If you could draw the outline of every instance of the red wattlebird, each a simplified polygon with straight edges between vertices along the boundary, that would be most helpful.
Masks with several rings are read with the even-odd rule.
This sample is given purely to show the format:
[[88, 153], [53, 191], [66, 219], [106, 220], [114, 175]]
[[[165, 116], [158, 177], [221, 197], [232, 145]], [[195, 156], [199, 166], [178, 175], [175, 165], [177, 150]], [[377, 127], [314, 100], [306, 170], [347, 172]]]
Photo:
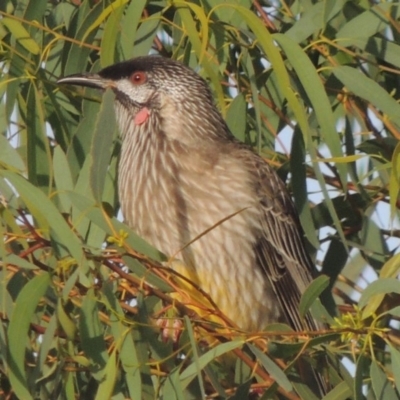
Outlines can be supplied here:
[[145, 56], [110, 66], [95, 74], [79, 74], [60, 79], [59, 83], [75, 84], [103, 89], [110, 88], [115, 94], [115, 110], [122, 140], [122, 152], [119, 165], [119, 196], [123, 214], [129, 226], [158, 249], [180, 260], [185, 269], [181, 272], [196, 282], [214, 301], [221, 311], [242, 329], [248, 331], [262, 330], [270, 322], [284, 321], [297, 330], [315, 330], [317, 325], [309, 314], [301, 319], [298, 309], [300, 298], [314, 275], [314, 267], [305, 249], [303, 234], [295, 208], [284, 184], [273, 169], [257, 154], [234, 138], [214, 104], [211, 93], [205, 81], [196, 73], [179, 62], [156, 56]]

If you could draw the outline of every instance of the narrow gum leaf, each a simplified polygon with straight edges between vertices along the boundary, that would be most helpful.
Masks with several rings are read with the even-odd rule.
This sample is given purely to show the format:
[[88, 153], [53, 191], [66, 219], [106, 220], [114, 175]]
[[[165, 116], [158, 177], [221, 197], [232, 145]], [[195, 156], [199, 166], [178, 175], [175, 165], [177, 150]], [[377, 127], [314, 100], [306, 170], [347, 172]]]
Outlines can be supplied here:
[[91, 33], [101, 25], [107, 18], [110, 14], [115, 13], [117, 9], [123, 6], [127, 3], [128, 3], [128, 0], [115, 0], [115, 1], [105, 8], [95, 20], [86, 30], [83, 36], [82, 37], [82, 42], [86, 42], [85, 41], [90, 33]]
[[24, 27], [21, 22], [14, 19], [9, 18], [5, 17], [0, 20], [0, 23], [4, 25], [11, 33], [22, 46], [29, 52], [35, 55], [39, 54], [40, 48], [36, 42], [30, 35], [28, 31]]
[[97, 201], [101, 203], [105, 180], [113, 148], [112, 144], [117, 130], [116, 126], [114, 108], [114, 95], [110, 89], [104, 95], [99, 112], [96, 119], [90, 152], [92, 158], [92, 162], [90, 170], [90, 184], [93, 193]]
[[[320, 128], [320, 133], [331, 152], [333, 157], [342, 157], [342, 152], [340, 138], [336, 128], [336, 123], [333, 114], [331, 105], [326, 93], [325, 89], [317, 72], [311, 61], [300, 46], [289, 38], [282, 34], [275, 34], [273, 37], [283, 49], [291, 64], [295, 70], [307, 95], [311, 102], [315, 112]], [[347, 168], [343, 165], [337, 166], [343, 186], [347, 181]]]
[[[173, 5], [177, 7], [181, 18], [187, 31], [188, 36], [198, 58], [204, 67], [205, 73], [209, 76], [216, 94], [220, 110], [223, 112], [225, 108], [224, 105], [224, 96], [221, 84], [218, 76], [212, 67], [205, 53], [207, 47], [208, 35], [208, 25], [203, 9], [196, 5], [191, 3], [177, 1], [173, 1]], [[202, 25], [201, 38], [200, 40], [199, 33], [196, 28], [196, 24], [188, 8], [193, 11], [198, 18], [203, 22]]]
[[197, 362], [190, 365], [181, 373], [180, 378], [181, 383], [183, 388], [186, 388], [190, 383], [197, 375], [198, 368], [202, 369], [209, 363], [216, 358], [230, 351], [238, 348], [242, 346], [244, 342], [241, 340], [234, 340], [229, 342], [223, 343], [218, 345], [204, 354], [198, 358]]
[[25, 372], [25, 350], [28, 339], [28, 332], [32, 318], [38, 303], [46, 291], [50, 283], [50, 275], [45, 273], [36, 276], [27, 283], [18, 295], [8, 328], [9, 354], [10, 358], [9, 367], [9, 378], [14, 391], [18, 398], [27, 400], [32, 399], [29, 388]]
[[289, 380], [285, 374], [272, 359], [262, 352], [255, 346], [249, 344], [248, 346], [257, 358], [258, 361], [262, 363], [262, 364], [274, 380], [285, 390], [289, 392], [293, 389], [292, 385]]
[[83, 265], [86, 265], [86, 259], [83, 252], [80, 241], [70, 228], [54, 204], [42, 191], [34, 186], [22, 177], [10, 171], [0, 171], [0, 172], [15, 188], [34, 217], [39, 219], [41, 223], [41, 228], [45, 232], [50, 230], [50, 235], [54, 241], [69, 250], [72, 257]]
[[300, 301], [299, 308], [300, 315], [304, 318], [305, 314], [307, 313], [311, 306], [314, 302], [319, 296], [329, 285], [329, 281], [330, 281], [329, 277], [325, 275], [321, 275], [310, 283], [306, 290], [302, 296]]

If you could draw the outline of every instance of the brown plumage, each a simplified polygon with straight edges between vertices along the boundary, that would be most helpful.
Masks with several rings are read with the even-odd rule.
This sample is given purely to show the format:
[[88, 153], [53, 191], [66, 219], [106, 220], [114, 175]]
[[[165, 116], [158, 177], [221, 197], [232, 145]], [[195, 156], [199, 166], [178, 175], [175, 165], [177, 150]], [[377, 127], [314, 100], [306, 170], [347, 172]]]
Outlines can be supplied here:
[[[156, 56], [148, 56], [134, 59], [105, 68], [97, 74], [77, 75], [64, 78], [58, 82], [102, 88], [111, 88], [115, 94], [115, 109], [122, 139], [122, 152], [119, 167], [119, 195], [123, 214], [129, 226], [153, 245], [168, 255], [174, 255], [184, 266], [183, 272], [197, 283], [210, 295], [221, 310], [242, 329], [248, 331], [262, 330], [270, 322], [285, 321], [296, 330], [315, 329], [316, 325], [310, 316], [303, 320], [298, 311], [300, 297], [312, 279], [314, 268], [304, 246], [302, 230], [291, 199], [284, 185], [273, 169], [248, 147], [234, 139], [222, 117], [214, 105], [211, 93], [205, 81], [196, 73], [179, 62]], [[215, 227], [188, 246], [189, 242], [215, 225]]]

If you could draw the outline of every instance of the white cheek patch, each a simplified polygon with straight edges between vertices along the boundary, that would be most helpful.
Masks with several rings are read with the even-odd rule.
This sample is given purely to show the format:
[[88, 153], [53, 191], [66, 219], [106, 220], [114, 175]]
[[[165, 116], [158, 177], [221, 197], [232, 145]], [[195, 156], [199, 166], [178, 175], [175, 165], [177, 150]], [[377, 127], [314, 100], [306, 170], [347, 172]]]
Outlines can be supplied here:
[[128, 97], [134, 102], [144, 104], [148, 102], [152, 94], [152, 90], [148, 88], [144, 85], [134, 85], [127, 79], [120, 79], [122, 80], [116, 81], [115, 88], [124, 94]]
[[[122, 79], [116, 83], [116, 88], [127, 96], [132, 99], [132, 103], [138, 105], [147, 103], [151, 97], [152, 93], [151, 89], [144, 87], [146, 85], [134, 85], [127, 79]], [[134, 124], [138, 126], [145, 124], [149, 120], [150, 114], [150, 109], [144, 105], [134, 116], [133, 119]]]

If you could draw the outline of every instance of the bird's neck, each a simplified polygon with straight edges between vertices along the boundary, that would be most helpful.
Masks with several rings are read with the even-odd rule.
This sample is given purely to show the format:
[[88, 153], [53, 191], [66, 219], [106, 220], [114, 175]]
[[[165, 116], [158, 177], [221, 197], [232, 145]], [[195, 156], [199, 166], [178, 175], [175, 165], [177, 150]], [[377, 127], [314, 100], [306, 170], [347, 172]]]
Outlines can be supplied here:
[[121, 179], [127, 177], [136, 181], [139, 179], [156, 180], [162, 171], [162, 175], [173, 173], [168, 166], [174, 165], [174, 161], [170, 159], [169, 155], [168, 140], [161, 130], [158, 119], [150, 114], [147, 121], [142, 124], [135, 124], [134, 117], [130, 117], [130, 124], [126, 125], [119, 123], [121, 132], [124, 132], [122, 136], [122, 148], [119, 168]]
[[147, 225], [146, 220], [163, 214], [163, 210], [156, 210], [154, 199], [169, 199], [174, 195], [171, 193], [172, 183], [177, 172], [176, 160], [171, 152], [170, 144], [160, 127], [160, 121], [151, 112], [147, 120], [141, 124], [135, 124], [135, 114], [129, 114], [123, 109], [117, 110], [117, 119], [121, 133], [122, 145], [119, 167], [119, 173], [118, 182], [120, 199], [126, 199], [120, 203], [124, 217], [130, 226], [146, 239], [156, 245], [145, 228]]

